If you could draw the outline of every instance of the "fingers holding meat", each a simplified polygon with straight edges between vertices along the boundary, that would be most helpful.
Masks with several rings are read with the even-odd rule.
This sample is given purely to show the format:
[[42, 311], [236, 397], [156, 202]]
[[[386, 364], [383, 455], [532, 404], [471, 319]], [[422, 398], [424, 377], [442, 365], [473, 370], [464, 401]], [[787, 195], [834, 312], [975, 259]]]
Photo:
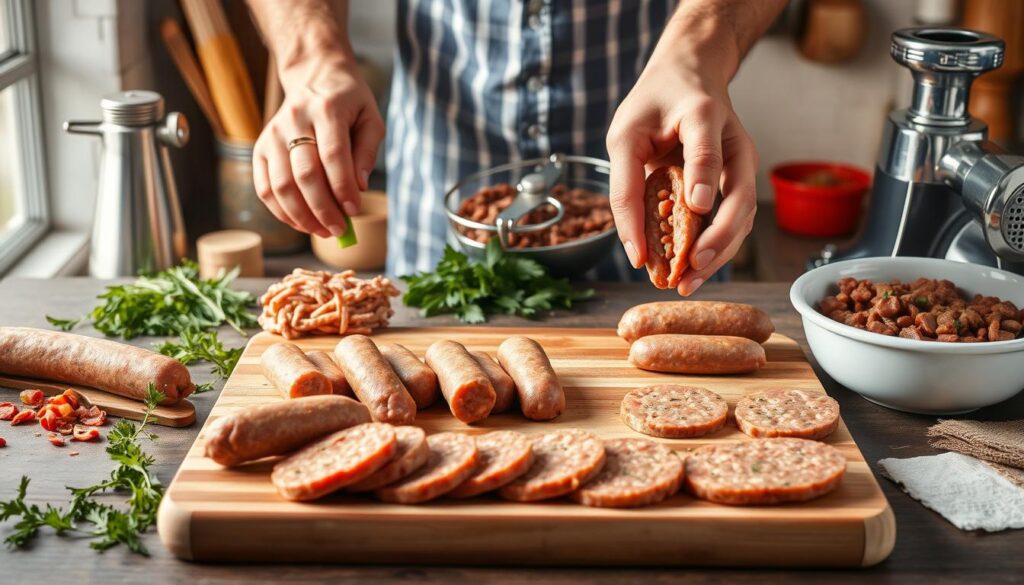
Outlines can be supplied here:
[[647, 247], [647, 269], [652, 283], [659, 288], [674, 288], [678, 286], [684, 273], [689, 266], [689, 252], [703, 227], [703, 218], [688, 207], [684, 198], [685, 186], [682, 167], [668, 166], [655, 170], [647, 179], [644, 196], [645, 232]]

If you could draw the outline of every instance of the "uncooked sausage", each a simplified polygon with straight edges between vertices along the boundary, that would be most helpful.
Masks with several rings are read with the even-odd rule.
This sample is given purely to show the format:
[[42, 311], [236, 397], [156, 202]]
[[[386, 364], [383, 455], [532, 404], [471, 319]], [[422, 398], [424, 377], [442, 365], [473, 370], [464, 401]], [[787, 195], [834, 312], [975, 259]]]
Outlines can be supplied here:
[[496, 402], [496, 394], [490, 379], [473, 356], [460, 343], [449, 340], [438, 340], [426, 350], [426, 362], [437, 375], [442, 392], [447, 401], [454, 416], [461, 421], [467, 423], [477, 422], [488, 416]]
[[175, 404], [193, 392], [195, 388], [187, 368], [175, 359], [141, 348], [113, 341], [68, 333], [21, 327], [0, 327], [0, 373], [92, 387], [136, 400], [145, 400], [149, 383], [166, 396], [161, 404]]
[[331, 354], [325, 351], [311, 351], [306, 354], [309, 359], [320, 371], [327, 378], [331, 385], [333, 394], [347, 396], [353, 396], [351, 388], [342, 371], [335, 361]]
[[774, 326], [769, 316], [763, 311], [750, 305], [735, 303], [707, 301], [664, 301], [643, 304], [632, 307], [624, 313], [618, 324], [618, 335], [630, 343], [644, 336], [660, 334], [719, 335], [744, 337], [760, 343], [765, 342], [774, 331]]
[[630, 348], [629, 359], [633, 364], [642, 369], [661, 372], [695, 374], [720, 374], [752, 372], [765, 365], [766, 359], [763, 347], [754, 341], [741, 337], [662, 334], [643, 337], [634, 342]]
[[497, 414], [510, 410], [515, 400], [515, 385], [512, 379], [490, 355], [481, 351], [472, 351], [471, 354], [476, 360], [489, 378], [496, 393], [496, 400], [490, 414]]
[[271, 345], [263, 352], [260, 362], [263, 373], [278, 391], [286, 398], [299, 398], [308, 396], [332, 394], [331, 382], [297, 345], [289, 342], [280, 342]]
[[549, 359], [541, 346], [534, 340], [521, 336], [514, 336], [505, 340], [499, 347], [497, 352], [499, 363], [514, 381], [523, 414], [531, 420], [550, 420], [560, 415], [565, 407], [565, 393]]
[[438, 378], [434, 371], [420, 360], [413, 352], [400, 344], [388, 343], [382, 343], [377, 346], [385, 359], [390, 365], [414, 400], [418, 409], [424, 409], [430, 406], [436, 399], [438, 391]]
[[351, 335], [342, 338], [334, 349], [335, 358], [358, 399], [369, 408], [373, 420], [399, 425], [411, 423], [415, 419], [416, 403], [371, 339], [362, 335]]

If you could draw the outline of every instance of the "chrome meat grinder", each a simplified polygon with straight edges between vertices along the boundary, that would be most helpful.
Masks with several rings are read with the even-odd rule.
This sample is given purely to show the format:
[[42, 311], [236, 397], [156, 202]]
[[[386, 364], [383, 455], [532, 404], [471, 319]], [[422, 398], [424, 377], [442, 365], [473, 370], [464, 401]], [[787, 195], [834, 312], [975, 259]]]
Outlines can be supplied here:
[[962, 28], [930, 28], [901, 29], [892, 35], [891, 54], [896, 62], [911, 70], [915, 82], [911, 107], [890, 112], [884, 131], [867, 217], [860, 235], [852, 246], [841, 250], [831, 244], [809, 262], [811, 267], [842, 260], [876, 256], [924, 256], [992, 266], [1024, 275], [1024, 157], [1008, 154], [987, 140], [987, 125], [968, 114], [969, 91], [974, 78], [1003, 64], [1004, 42], [997, 37]]

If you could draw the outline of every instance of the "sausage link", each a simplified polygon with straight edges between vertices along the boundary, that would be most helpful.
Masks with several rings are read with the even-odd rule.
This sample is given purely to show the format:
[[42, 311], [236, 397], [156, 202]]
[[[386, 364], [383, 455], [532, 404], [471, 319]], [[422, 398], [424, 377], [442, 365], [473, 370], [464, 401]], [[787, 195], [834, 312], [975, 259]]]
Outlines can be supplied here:
[[766, 342], [775, 329], [770, 317], [763, 311], [750, 305], [734, 303], [707, 301], [665, 301], [642, 304], [632, 307], [624, 313], [618, 325], [618, 335], [630, 343], [644, 336], [662, 334], [717, 335], [744, 337], [760, 343]]
[[481, 367], [490, 380], [496, 394], [496, 400], [490, 414], [498, 414], [509, 410], [513, 405], [515, 398], [515, 385], [512, 379], [490, 355], [481, 351], [472, 351], [471, 354]]
[[333, 393], [331, 383], [328, 379], [297, 345], [289, 342], [281, 342], [270, 345], [263, 353], [260, 360], [262, 371], [275, 388], [286, 398], [299, 398], [308, 396], [329, 394]]
[[91, 387], [136, 400], [145, 400], [149, 383], [166, 396], [161, 404], [175, 404], [193, 392], [195, 388], [187, 368], [175, 359], [141, 348], [109, 340], [67, 333], [22, 327], [0, 327], [0, 373]]
[[324, 395], [284, 401], [243, 409], [216, 420], [205, 433], [205, 455], [221, 465], [232, 466], [269, 456], [287, 453], [333, 432], [370, 421], [370, 413], [365, 406], [349, 398], [332, 395]]
[[631, 345], [629, 356], [631, 363], [642, 369], [661, 372], [695, 374], [718, 374], [751, 372], [765, 365], [766, 359], [763, 347], [750, 339], [731, 336], [711, 336], [668, 334], [660, 334], [640, 338]]
[[351, 387], [340, 368], [329, 352], [319, 351], [315, 351], [307, 352], [307, 357], [328, 380], [331, 385], [333, 394], [345, 396], [354, 396], [352, 392]]
[[399, 425], [411, 423], [415, 419], [416, 403], [371, 339], [363, 335], [351, 335], [342, 338], [334, 349], [334, 354], [339, 366], [359, 400], [369, 408], [373, 420]]
[[496, 402], [496, 393], [489, 378], [477, 361], [473, 358], [462, 344], [449, 340], [440, 340], [433, 343], [427, 350], [425, 355], [427, 363], [437, 375], [442, 393], [446, 399], [454, 416], [461, 421], [467, 423], [477, 422], [488, 416]]
[[424, 409], [430, 406], [436, 399], [438, 392], [438, 378], [434, 371], [420, 360], [412, 351], [399, 344], [384, 343], [378, 345], [379, 350], [413, 398], [418, 409]]
[[523, 414], [531, 420], [550, 420], [560, 415], [565, 407], [565, 394], [556, 374], [543, 348], [534, 340], [521, 336], [514, 336], [505, 340], [499, 347], [497, 353], [499, 363], [514, 381]]

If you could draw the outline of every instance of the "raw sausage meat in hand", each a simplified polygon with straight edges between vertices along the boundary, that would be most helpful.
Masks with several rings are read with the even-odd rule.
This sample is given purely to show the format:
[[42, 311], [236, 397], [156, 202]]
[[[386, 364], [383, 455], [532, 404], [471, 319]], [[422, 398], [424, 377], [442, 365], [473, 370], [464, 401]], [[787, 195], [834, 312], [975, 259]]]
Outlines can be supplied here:
[[703, 218], [688, 207], [684, 196], [685, 188], [683, 168], [676, 166], [666, 166], [656, 170], [647, 178], [644, 197], [645, 235], [647, 251], [646, 265], [651, 282], [660, 289], [679, 287], [682, 275], [689, 266], [689, 253], [703, 227]]

